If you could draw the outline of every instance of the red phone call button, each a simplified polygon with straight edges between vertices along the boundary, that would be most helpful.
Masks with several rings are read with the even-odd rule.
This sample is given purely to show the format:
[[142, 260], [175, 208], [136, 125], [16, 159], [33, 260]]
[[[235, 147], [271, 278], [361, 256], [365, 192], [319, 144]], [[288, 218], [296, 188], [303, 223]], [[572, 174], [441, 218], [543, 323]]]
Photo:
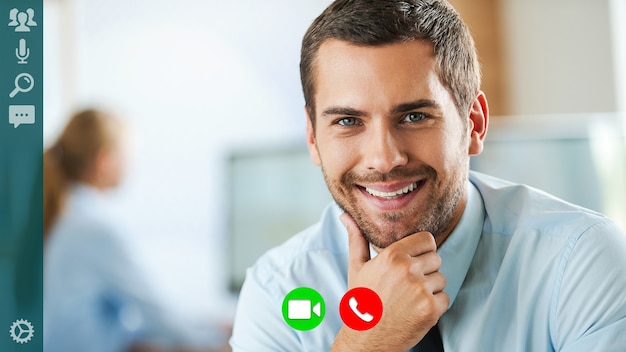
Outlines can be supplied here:
[[350, 290], [343, 296], [339, 306], [340, 315], [344, 323], [349, 327], [355, 330], [367, 330], [373, 327], [380, 321], [383, 311], [383, 307], [381, 299], [373, 290], [363, 287], [358, 287]]

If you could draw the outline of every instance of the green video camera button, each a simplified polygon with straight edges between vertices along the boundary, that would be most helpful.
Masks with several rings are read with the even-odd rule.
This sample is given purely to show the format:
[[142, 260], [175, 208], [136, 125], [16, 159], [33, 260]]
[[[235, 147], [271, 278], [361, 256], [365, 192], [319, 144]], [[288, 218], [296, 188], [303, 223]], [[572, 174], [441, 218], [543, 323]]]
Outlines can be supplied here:
[[326, 310], [325, 303], [321, 295], [316, 291], [307, 287], [301, 287], [293, 290], [288, 293], [283, 300], [282, 309], [283, 318], [290, 327], [297, 330], [310, 330], [315, 328], [322, 322]]

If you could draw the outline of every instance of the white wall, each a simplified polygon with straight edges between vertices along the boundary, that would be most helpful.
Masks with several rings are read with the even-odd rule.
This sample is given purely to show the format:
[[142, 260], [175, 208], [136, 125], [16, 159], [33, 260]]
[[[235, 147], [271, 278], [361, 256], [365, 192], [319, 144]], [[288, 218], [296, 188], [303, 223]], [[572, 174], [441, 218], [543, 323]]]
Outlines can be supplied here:
[[612, 0], [502, 0], [503, 26], [505, 30], [503, 34], [511, 108], [511, 114], [538, 114], [600, 112], [616, 111], [618, 106], [617, 79], [615, 75], [614, 52], [611, 30], [611, 12], [609, 4]]
[[615, 59], [614, 63], [616, 90], [618, 99], [617, 110], [619, 111], [626, 112], [626, 0], [611, 0], [609, 9], [611, 14], [612, 34], [612, 40], [614, 51], [614, 55]]
[[305, 29], [330, 1], [324, 0], [297, 2], [285, 0], [220, 2], [135, 0], [71, 0], [64, 2], [47, 2], [48, 24], [46, 41], [46, 143], [56, 136], [68, 113], [79, 106], [95, 104], [120, 110], [131, 122], [135, 137], [136, 149], [128, 181], [119, 194], [131, 222], [140, 255], [166, 299], [177, 304], [180, 311], [197, 314], [219, 314], [224, 306], [226, 288], [225, 265], [224, 152], [234, 145], [261, 145], [281, 141], [304, 140], [304, 116], [298, 69], [300, 42]]

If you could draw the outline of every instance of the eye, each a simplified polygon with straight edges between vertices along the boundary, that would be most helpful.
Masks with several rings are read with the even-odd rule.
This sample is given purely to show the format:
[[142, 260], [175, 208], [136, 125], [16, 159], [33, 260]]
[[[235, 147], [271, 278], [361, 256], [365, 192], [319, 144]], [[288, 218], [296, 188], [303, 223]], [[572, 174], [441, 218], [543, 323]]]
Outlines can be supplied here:
[[338, 119], [336, 123], [342, 126], [349, 127], [357, 125], [357, 119], [353, 117], [344, 117], [346, 118]]
[[410, 112], [412, 113], [407, 113], [403, 118], [403, 122], [412, 122], [410, 123], [418, 122], [425, 119], [428, 116], [424, 113], [418, 112]]

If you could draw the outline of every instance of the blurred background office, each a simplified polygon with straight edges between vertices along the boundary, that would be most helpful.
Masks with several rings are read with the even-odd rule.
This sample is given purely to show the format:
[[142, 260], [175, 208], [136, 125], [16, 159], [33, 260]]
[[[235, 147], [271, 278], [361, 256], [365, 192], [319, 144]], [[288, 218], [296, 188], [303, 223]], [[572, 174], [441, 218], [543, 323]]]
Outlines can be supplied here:
[[[246, 269], [264, 250], [315, 221], [325, 203], [330, 200], [319, 170], [309, 164], [304, 142], [305, 118], [298, 69], [301, 38], [309, 24], [331, 1], [327, 0], [208, 1], [120, 0], [45, 0], [44, 142], [51, 143], [71, 111], [86, 105], [110, 106], [125, 113], [137, 134], [127, 180], [115, 195], [135, 235], [131, 244], [161, 300], [189, 318], [207, 317], [226, 324], [232, 317], [237, 291]], [[485, 154], [473, 161], [473, 168], [543, 188], [567, 200], [604, 212], [626, 226], [626, 121], [626, 3], [622, 0], [485, 0], [453, 2], [475, 35], [483, 72], [483, 87], [489, 100], [492, 117]]]
[[134, 262], [134, 251], [129, 251], [125, 243], [135, 235], [126, 229], [115, 209], [115, 203], [108, 200], [108, 193], [122, 183], [125, 175], [128, 133], [127, 128], [120, 118], [107, 112], [92, 109], [79, 112], [70, 117], [60, 136], [44, 153], [44, 261], [44, 349], [49, 352], [82, 351], [118, 352], [125, 351], [177, 351], [181, 348], [200, 348], [204, 351], [213, 346], [220, 328], [209, 322], [192, 321], [188, 318], [177, 319], [175, 311], [169, 311], [170, 305], [153, 298], [154, 291], [139, 267]]

